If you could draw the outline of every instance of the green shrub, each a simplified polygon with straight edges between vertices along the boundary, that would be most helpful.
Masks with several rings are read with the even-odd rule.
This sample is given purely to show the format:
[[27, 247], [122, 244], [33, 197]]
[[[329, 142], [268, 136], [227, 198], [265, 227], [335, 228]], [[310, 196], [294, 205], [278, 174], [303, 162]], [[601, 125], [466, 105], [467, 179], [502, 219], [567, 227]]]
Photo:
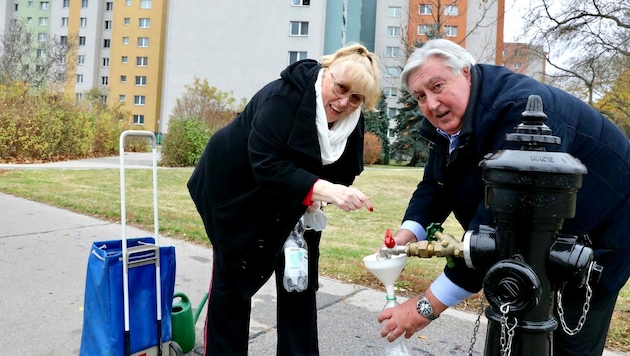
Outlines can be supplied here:
[[169, 131], [164, 137], [162, 145], [162, 154], [160, 163], [162, 166], [177, 167], [187, 167], [196, 165], [211, 135], [211, 132], [207, 124], [193, 117], [182, 117], [173, 119], [169, 122]]

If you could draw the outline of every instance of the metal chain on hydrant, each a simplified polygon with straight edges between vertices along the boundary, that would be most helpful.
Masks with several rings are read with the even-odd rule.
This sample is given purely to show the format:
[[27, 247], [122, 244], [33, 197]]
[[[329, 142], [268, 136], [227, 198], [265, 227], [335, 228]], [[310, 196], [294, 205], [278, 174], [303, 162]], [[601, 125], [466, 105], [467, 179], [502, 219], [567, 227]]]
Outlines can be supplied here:
[[585, 302], [582, 308], [582, 314], [575, 329], [570, 329], [567, 325], [566, 321], [563, 307], [562, 302], [562, 293], [564, 289], [564, 284], [557, 292], [557, 301], [558, 313], [561, 324], [564, 332], [571, 336], [576, 335], [581, 330], [585, 323], [588, 312], [590, 308], [590, 301], [593, 293], [589, 283], [594, 262], [590, 263], [588, 271], [585, 284], [586, 284]]
[[509, 325], [509, 318], [507, 314], [509, 313], [509, 306], [513, 303], [509, 302], [504, 304], [499, 308], [502, 314], [501, 323], [501, 336], [500, 340], [501, 346], [501, 356], [511, 356], [513, 336], [515, 332], [514, 331], [518, 323], [518, 319], [514, 317], [514, 324], [511, 328]]
[[472, 356], [473, 354], [473, 349], [476, 342], [476, 337], [478, 333], [480, 325], [480, 320], [484, 310], [485, 294], [482, 293], [479, 310], [477, 319], [476, 319], [472, 337], [471, 336], [470, 346], [468, 351], [467, 356]]

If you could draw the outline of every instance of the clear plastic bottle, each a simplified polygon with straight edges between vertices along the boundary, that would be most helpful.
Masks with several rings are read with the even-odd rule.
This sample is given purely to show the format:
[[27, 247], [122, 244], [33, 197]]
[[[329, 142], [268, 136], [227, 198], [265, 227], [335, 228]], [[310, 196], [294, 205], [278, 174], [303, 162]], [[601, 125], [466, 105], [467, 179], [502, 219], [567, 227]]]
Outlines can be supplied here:
[[303, 235], [305, 230], [302, 219], [300, 219], [297, 223], [284, 244], [285, 266], [283, 280], [283, 287], [289, 292], [295, 291], [300, 292], [306, 290], [308, 283], [308, 247]]
[[[394, 342], [390, 342], [385, 338], [383, 346], [382, 356], [406, 356], [411, 355], [410, 348], [407, 340], [404, 335], [400, 335]], [[383, 309], [383, 310], [400, 305], [397, 301], [395, 296], [393, 297], [387, 296], [387, 301]], [[387, 321], [388, 320], [384, 320], [381, 324], [381, 328]]]

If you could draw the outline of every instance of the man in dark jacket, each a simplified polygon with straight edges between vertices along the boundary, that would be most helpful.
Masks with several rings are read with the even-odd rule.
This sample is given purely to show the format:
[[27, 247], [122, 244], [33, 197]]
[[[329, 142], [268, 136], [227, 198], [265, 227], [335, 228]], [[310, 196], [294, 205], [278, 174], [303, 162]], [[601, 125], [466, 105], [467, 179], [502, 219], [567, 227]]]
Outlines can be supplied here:
[[[617, 296], [630, 274], [630, 265], [625, 258], [630, 252], [630, 237], [627, 232], [630, 226], [630, 142], [617, 127], [593, 108], [569, 94], [499, 66], [476, 64], [473, 57], [461, 47], [448, 40], [431, 40], [411, 55], [402, 73], [402, 83], [416, 99], [426, 118], [422, 123], [421, 134], [430, 144], [431, 150], [422, 181], [414, 192], [395, 240], [400, 245], [426, 239], [425, 229], [433, 222], [443, 222], [452, 212], [465, 230], [478, 230], [480, 224], [494, 226], [492, 215], [483, 207], [484, 185], [480, 163], [486, 155], [506, 148], [505, 134], [510, 133], [519, 124], [529, 96], [535, 94], [541, 97], [547, 119], [545, 123], [561, 141], [559, 151], [566, 152], [580, 160], [588, 171], [578, 192], [575, 218], [565, 220], [561, 233], [577, 236], [590, 235], [596, 262], [604, 268], [600, 281], [594, 285], [588, 317], [580, 333], [571, 337], [560, 329], [554, 332], [554, 347], [557, 355], [600, 355], [603, 350], [607, 332]], [[480, 290], [485, 271], [468, 269], [461, 260], [452, 268], [447, 266], [444, 271], [420, 297], [412, 298], [397, 308], [384, 311], [378, 321], [390, 319], [381, 332], [384, 337], [392, 330], [391, 340], [404, 334], [408, 337], [429, 324], [430, 320], [420, 314], [421, 306], [436, 315]], [[564, 295], [565, 318], [577, 323], [581, 315], [585, 297], [583, 291], [566, 291]]]
[[188, 183], [190, 194], [197, 207], [214, 250], [213, 272], [207, 313], [205, 355], [247, 355], [251, 298], [276, 270], [278, 318], [278, 355], [318, 355], [315, 293], [318, 287], [318, 263], [320, 232], [310, 231], [305, 232], [309, 255], [308, 288], [301, 293], [284, 291], [282, 280], [284, 265], [281, 247], [304, 212], [317, 210], [322, 202], [333, 204], [347, 212], [365, 207], [372, 211], [371, 201], [362, 192], [350, 186], [363, 169], [363, 150], [364, 122], [361, 109], [374, 110], [380, 96], [378, 67], [375, 56], [360, 45], [351, 45], [323, 58], [321, 64], [311, 59], [295, 63], [281, 73], [281, 78], [268, 84], [257, 93], [235, 120], [212, 136]]

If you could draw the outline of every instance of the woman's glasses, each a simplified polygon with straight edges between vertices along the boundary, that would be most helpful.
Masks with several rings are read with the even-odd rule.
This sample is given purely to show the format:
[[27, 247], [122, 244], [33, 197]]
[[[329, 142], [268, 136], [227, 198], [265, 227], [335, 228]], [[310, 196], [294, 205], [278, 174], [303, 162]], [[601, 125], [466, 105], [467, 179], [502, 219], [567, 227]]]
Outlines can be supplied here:
[[348, 97], [348, 103], [353, 106], [357, 107], [363, 103], [365, 99], [363, 95], [356, 93], [350, 93], [351, 88], [349, 84], [345, 82], [341, 81], [336, 81], [332, 72], [330, 74], [332, 78], [333, 84], [333, 91], [336, 96], [341, 99]]

